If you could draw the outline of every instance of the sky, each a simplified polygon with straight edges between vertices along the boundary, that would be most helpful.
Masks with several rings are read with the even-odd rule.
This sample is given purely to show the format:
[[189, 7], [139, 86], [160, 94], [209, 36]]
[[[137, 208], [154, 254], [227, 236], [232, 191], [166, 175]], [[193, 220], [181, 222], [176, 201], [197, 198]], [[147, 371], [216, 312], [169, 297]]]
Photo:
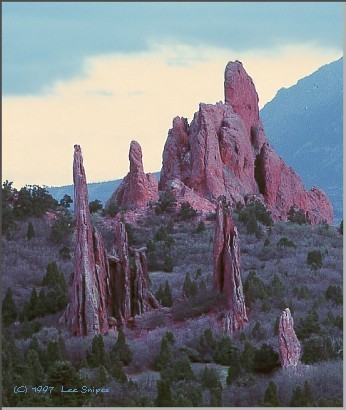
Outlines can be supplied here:
[[163, 147], [175, 116], [185, 116], [190, 122], [200, 102], [215, 103], [224, 99], [223, 84], [224, 69], [228, 61], [240, 60], [255, 83], [261, 107], [272, 99], [280, 88], [291, 86], [320, 67], [341, 57], [343, 53], [343, 3], [331, 2], [317, 3], [313, 2], [279, 3], [184, 2], [141, 3], [63, 2], [17, 3], [3, 2], [2, 7], [2, 90], [3, 180], [8, 179], [18, 188], [27, 184], [58, 186], [72, 184], [73, 144], [81, 144], [88, 182], [106, 181], [124, 177], [129, 170], [128, 153], [131, 140], [136, 139], [142, 146], [145, 172], [155, 172], [161, 169]]

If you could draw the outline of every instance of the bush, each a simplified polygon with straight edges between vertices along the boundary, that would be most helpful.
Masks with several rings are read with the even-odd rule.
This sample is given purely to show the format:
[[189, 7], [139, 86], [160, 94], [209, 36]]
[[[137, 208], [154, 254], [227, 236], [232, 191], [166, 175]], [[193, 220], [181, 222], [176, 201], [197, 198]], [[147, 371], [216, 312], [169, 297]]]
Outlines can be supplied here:
[[253, 302], [257, 299], [264, 301], [268, 298], [268, 293], [264, 284], [261, 279], [257, 276], [256, 272], [252, 270], [249, 273], [244, 283], [243, 287], [245, 300], [247, 305], [250, 306], [252, 302]]
[[290, 240], [286, 237], [281, 237], [277, 244], [278, 247], [287, 247], [296, 248], [296, 246], [293, 241]]
[[205, 388], [211, 389], [216, 388], [222, 388], [222, 386], [220, 382], [216, 372], [213, 368], [205, 367], [201, 377], [201, 383], [204, 389]]
[[14, 301], [12, 296], [12, 292], [10, 288], [8, 288], [6, 292], [5, 296], [2, 302], [2, 317], [4, 325], [6, 326], [12, 323], [16, 320], [17, 316], [17, 309]]
[[206, 228], [205, 229], [205, 225], [203, 221], [200, 221], [196, 229], [196, 232], [199, 233], [204, 232]]
[[320, 334], [321, 332], [321, 326], [319, 322], [319, 317], [317, 312], [314, 308], [309, 311], [307, 316], [305, 318], [301, 318], [297, 326], [296, 327], [296, 333], [299, 339], [302, 340], [308, 338], [310, 335], [315, 334]]
[[315, 251], [310, 251], [308, 252], [306, 262], [312, 269], [317, 270], [317, 269], [322, 267], [323, 262], [323, 258], [322, 254], [320, 250], [313, 250]]
[[325, 296], [327, 300], [331, 300], [337, 305], [342, 305], [343, 303], [343, 298], [342, 289], [337, 285], [329, 285], [329, 286], [326, 291]]
[[183, 220], [187, 220], [192, 218], [196, 216], [197, 215], [197, 211], [194, 209], [192, 207], [189, 202], [185, 202], [181, 204], [180, 212], [179, 210], [178, 217], [179, 217]]
[[173, 194], [169, 191], [164, 191], [160, 196], [159, 200], [156, 204], [155, 208], [155, 212], [156, 214], [160, 214], [164, 212], [172, 212], [174, 209], [176, 205], [176, 199]]
[[112, 349], [111, 354], [111, 358], [118, 357], [122, 364], [126, 366], [129, 365], [132, 360], [132, 353], [127, 343], [126, 342], [126, 337], [122, 327], [121, 329], [120, 327], [117, 340]]
[[256, 349], [255, 356], [254, 354], [253, 368], [256, 372], [267, 373], [279, 365], [279, 357], [278, 353], [274, 351], [273, 347], [266, 343], [263, 343], [259, 349]]
[[171, 256], [167, 255], [164, 260], [163, 267], [163, 269], [164, 271], [169, 273], [172, 272], [174, 267], [173, 262], [173, 258]]
[[262, 202], [258, 200], [254, 200], [242, 207], [237, 209], [238, 216], [238, 220], [243, 223], [248, 227], [249, 223], [255, 226], [254, 222], [259, 222], [267, 226], [272, 226], [273, 222], [272, 218], [271, 213], [267, 208]]
[[59, 255], [65, 260], [71, 259], [71, 251], [69, 247], [67, 246], [62, 247], [59, 251]]
[[292, 205], [287, 215], [287, 220], [293, 223], [301, 225], [304, 224], [311, 224], [311, 222], [307, 217], [305, 213], [302, 209], [295, 209], [294, 205], [293, 207]]
[[341, 220], [338, 231], [339, 231], [340, 234], [343, 235], [343, 220]]
[[103, 206], [100, 200], [96, 199], [93, 201], [89, 202], [89, 210], [91, 214], [94, 213], [98, 212], [98, 211], [102, 210]]
[[104, 214], [107, 215], [111, 217], [113, 217], [119, 213], [119, 206], [114, 201], [109, 203], [108, 203], [104, 211]]
[[50, 238], [54, 243], [59, 244], [68, 244], [70, 241], [70, 237], [73, 231], [73, 218], [69, 211], [63, 211], [58, 214], [53, 226], [52, 226]]
[[28, 225], [26, 236], [28, 240], [30, 240], [35, 237], [35, 232], [34, 227], [31, 221], [30, 221]]
[[338, 352], [335, 352], [330, 337], [313, 336], [304, 342], [303, 346], [302, 363], [309, 364], [330, 359], [336, 359]]
[[277, 396], [277, 387], [273, 381], [270, 381], [268, 386], [265, 392], [263, 401], [261, 405], [261, 406], [266, 407], [278, 407], [280, 406], [280, 402]]

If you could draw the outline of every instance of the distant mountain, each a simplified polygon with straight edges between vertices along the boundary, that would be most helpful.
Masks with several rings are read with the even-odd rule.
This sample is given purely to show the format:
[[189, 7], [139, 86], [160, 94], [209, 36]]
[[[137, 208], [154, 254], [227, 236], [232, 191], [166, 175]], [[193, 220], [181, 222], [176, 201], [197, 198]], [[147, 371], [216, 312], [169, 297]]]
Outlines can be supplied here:
[[[96, 199], [100, 200], [103, 205], [104, 205], [114, 191], [121, 183], [122, 179], [118, 179], [112, 181], [93, 183], [86, 184], [88, 185], [89, 200], [90, 202]], [[70, 195], [73, 200], [74, 194], [74, 185], [65, 185], [67, 186], [55, 187], [48, 187], [47, 190], [56, 200], [60, 201], [65, 194]], [[160, 177], [160, 171], [159, 172], [154, 173], [159, 180]], [[73, 203], [72, 206], [73, 209]]]
[[283, 88], [278, 91], [274, 99], [265, 105], [260, 112], [267, 138], [275, 150], [284, 160], [291, 167], [300, 175], [307, 189], [314, 185], [323, 189], [331, 200], [334, 210], [336, 224], [342, 219], [343, 175], [343, 58], [322, 67], [312, 74], [298, 81], [297, 84], [287, 89]]

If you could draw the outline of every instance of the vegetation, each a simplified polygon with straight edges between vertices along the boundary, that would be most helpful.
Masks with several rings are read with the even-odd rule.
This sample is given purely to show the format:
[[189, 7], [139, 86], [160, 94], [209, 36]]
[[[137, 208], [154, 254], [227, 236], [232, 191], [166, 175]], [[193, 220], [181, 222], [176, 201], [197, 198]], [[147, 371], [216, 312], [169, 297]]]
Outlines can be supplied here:
[[[135, 328], [118, 329], [118, 334], [98, 335], [81, 338], [71, 337], [58, 321], [69, 299], [68, 293], [73, 273], [73, 216], [68, 210], [70, 202], [67, 198], [51, 211], [50, 219], [32, 216], [18, 217], [13, 213], [14, 191], [9, 183], [2, 187], [6, 194], [5, 207], [12, 214], [15, 228], [3, 235], [3, 370], [6, 377], [3, 382], [3, 401], [6, 406], [36, 407], [65, 406], [206, 406], [242, 407], [275, 406], [342, 406], [343, 295], [342, 290], [342, 236], [337, 228], [295, 223], [270, 223], [262, 206], [249, 202], [232, 214], [239, 233], [243, 286], [246, 305], [249, 309], [249, 322], [242, 332], [229, 338], [222, 333], [222, 308], [225, 302], [222, 294], [213, 291], [213, 265], [212, 256], [214, 229], [214, 214], [198, 223], [194, 217], [186, 219], [179, 215], [181, 208], [175, 204], [157, 213], [154, 206], [148, 216], [126, 227], [130, 239], [136, 247], [147, 246], [150, 290], [166, 309], [153, 310], [135, 318]], [[277, 341], [278, 321], [282, 310], [289, 306], [294, 319], [296, 333], [302, 345], [302, 372], [288, 376], [279, 366]], [[59, 387], [63, 377], [67, 384], [103, 386], [110, 389], [108, 394], [44, 395], [12, 395], [13, 385], [32, 385], [39, 382]], [[114, 233], [100, 214], [91, 219], [105, 239], [107, 252], [111, 249]], [[308, 253], [314, 250], [321, 252], [322, 266], [315, 269], [316, 257], [311, 264], [307, 263]], [[27, 240], [29, 221], [34, 226], [35, 236]], [[166, 258], [173, 263], [172, 272], [166, 272], [164, 266]], [[261, 234], [248, 233], [254, 220]], [[64, 217], [71, 226], [61, 235]], [[52, 237], [52, 223], [56, 225], [56, 242]]]

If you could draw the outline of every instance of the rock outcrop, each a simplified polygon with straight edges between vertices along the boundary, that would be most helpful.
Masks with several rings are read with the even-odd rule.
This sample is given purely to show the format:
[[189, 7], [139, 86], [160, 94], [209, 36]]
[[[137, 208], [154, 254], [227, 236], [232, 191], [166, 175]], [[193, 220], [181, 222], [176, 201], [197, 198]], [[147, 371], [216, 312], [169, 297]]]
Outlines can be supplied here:
[[289, 307], [282, 312], [279, 323], [278, 339], [279, 347], [279, 354], [282, 367], [295, 366], [299, 363], [301, 348], [299, 341], [295, 333], [294, 328], [294, 324]]
[[299, 176], [290, 168], [283, 161], [268, 144], [259, 115], [258, 96], [252, 80], [245, 71], [241, 63], [237, 61], [228, 63], [225, 72], [225, 103], [207, 104], [199, 104], [199, 110], [195, 115], [190, 125], [185, 118], [176, 117], [173, 121], [173, 127], [169, 131], [167, 140], [164, 148], [160, 182], [159, 186], [160, 190], [169, 190], [179, 181], [194, 194], [216, 204], [219, 196], [224, 196], [234, 204], [239, 203], [244, 204], [246, 196], [256, 196], [269, 207], [275, 220], [286, 220], [288, 212], [291, 206], [302, 209], [314, 224], [324, 220], [332, 224], [333, 214], [331, 204], [323, 191], [314, 187], [307, 193]]
[[107, 256], [102, 237], [96, 228], [92, 228], [90, 217], [87, 185], [81, 149], [79, 145], [75, 145], [73, 170], [74, 184], [74, 198], [76, 218], [76, 232], [74, 256], [74, 271], [71, 300], [59, 322], [66, 325], [74, 336], [86, 336], [92, 334], [105, 333], [127, 323], [131, 317], [159, 307], [159, 303], [149, 291], [147, 282], [148, 276], [145, 252], [146, 248], [138, 249], [130, 249], [134, 259], [134, 269], [130, 268], [130, 252], [125, 225], [117, 218], [115, 230], [114, 252]]
[[146, 247], [138, 249], [130, 248], [130, 252], [134, 259], [134, 268], [132, 274], [131, 280], [132, 286], [132, 305], [131, 309], [132, 313], [132, 316], [140, 315], [151, 310], [156, 309], [161, 307], [157, 300], [148, 289], [148, 276], [146, 256]]
[[248, 320], [247, 315], [243, 292], [240, 269], [240, 254], [237, 229], [234, 225], [231, 215], [230, 210], [226, 207], [220, 201], [217, 206], [213, 256], [214, 258], [214, 274], [213, 279], [214, 289], [225, 294], [226, 298], [226, 308], [223, 326], [226, 333], [231, 334], [242, 329]]
[[79, 145], [74, 145], [74, 152], [73, 176], [74, 182], [74, 201], [76, 220], [76, 234], [74, 254], [74, 271], [71, 301], [67, 307], [65, 312], [60, 320], [60, 323], [65, 323], [70, 329], [74, 336], [85, 336], [90, 334], [103, 333], [108, 331], [107, 303], [109, 302], [109, 279], [107, 265], [107, 260], [102, 239], [97, 230], [91, 227], [88, 196], [86, 179], [81, 149]]
[[124, 206], [138, 208], [147, 206], [149, 201], [158, 201], [158, 181], [155, 175], [150, 173], [145, 174], [144, 172], [142, 160], [142, 150], [140, 144], [133, 140], [130, 145], [129, 156], [130, 166], [130, 170], [119, 186], [112, 195], [108, 202], [109, 203], [115, 203], [119, 206]]

